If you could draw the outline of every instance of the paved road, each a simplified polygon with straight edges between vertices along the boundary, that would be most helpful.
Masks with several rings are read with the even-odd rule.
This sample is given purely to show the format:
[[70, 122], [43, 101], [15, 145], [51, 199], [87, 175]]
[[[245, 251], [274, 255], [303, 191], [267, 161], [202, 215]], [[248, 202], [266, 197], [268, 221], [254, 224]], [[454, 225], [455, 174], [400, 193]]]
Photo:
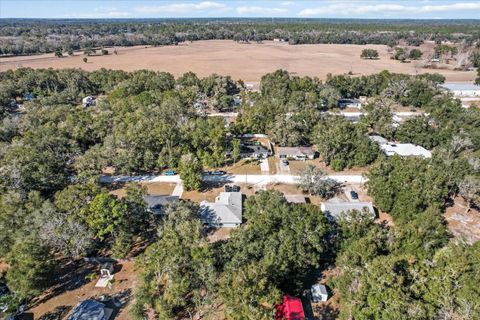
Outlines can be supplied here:
[[[276, 183], [295, 184], [298, 176], [286, 174], [264, 175], [248, 175], [241, 174], [237, 175], [211, 176], [204, 176], [204, 181], [232, 183], [239, 183], [256, 184], [260, 185]], [[104, 176], [100, 178], [101, 182], [106, 183], [121, 182], [119, 183], [132, 182], [165, 182], [180, 183], [181, 181], [179, 175], [171, 176], [160, 175], [158, 176], [145, 175], [143, 176]], [[367, 181], [362, 175], [330, 175], [326, 177], [344, 183], [361, 184]]]

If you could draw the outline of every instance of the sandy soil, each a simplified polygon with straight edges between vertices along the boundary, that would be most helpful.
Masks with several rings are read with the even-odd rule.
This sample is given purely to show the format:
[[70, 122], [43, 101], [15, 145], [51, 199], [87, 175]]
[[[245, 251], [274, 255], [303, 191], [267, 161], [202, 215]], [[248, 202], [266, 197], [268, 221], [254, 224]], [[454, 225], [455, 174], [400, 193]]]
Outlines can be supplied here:
[[473, 208], [467, 211], [468, 206], [464, 199], [459, 196], [454, 199], [453, 205], [447, 208], [445, 214], [445, 218], [447, 222], [449, 230], [455, 236], [464, 239], [468, 243], [473, 243], [480, 240], [480, 212]]
[[95, 288], [96, 280], [87, 283], [73, 290], [69, 290], [46, 301], [36, 306], [27, 312], [33, 313], [35, 320], [48, 312], [52, 312], [55, 308], [64, 306], [73, 308], [81, 301], [91, 298], [97, 299], [102, 295], [116, 296], [125, 304], [119, 311], [115, 319], [118, 320], [126, 320], [131, 319], [129, 312], [133, 293], [132, 291], [136, 284], [137, 280], [137, 276], [134, 270], [134, 263], [131, 261], [120, 263], [121, 270], [115, 273], [115, 281], [113, 284], [111, 289], [105, 288]]
[[[280, 69], [285, 69], [293, 74], [303, 76], [315, 76], [321, 79], [325, 79], [328, 73], [337, 74], [352, 72], [356, 74], [368, 74], [377, 73], [383, 70], [410, 74], [430, 72], [438, 72], [444, 74], [448, 81], [471, 81], [475, 79], [475, 71], [468, 72], [448, 70], [437, 70], [420, 68], [420, 62], [404, 63], [390, 59], [386, 45], [349, 45], [327, 44], [298, 45], [294, 46], [283, 43], [265, 42], [261, 44], [241, 44], [228, 40], [212, 40], [189, 43], [183, 43], [177, 46], [153, 47], [124, 47], [116, 48], [119, 55], [97, 56], [90, 56], [87, 63], [83, 62], [84, 55], [80, 52], [71, 57], [55, 58], [53, 53], [32, 56], [12, 57], [0, 58], [0, 71], [22, 67], [43, 68], [80, 68], [90, 71], [102, 68], [113, 69], [120, 69], [128, 71], [143, 69], [148, 69], [171, 72], [176, 77], [188, 71], [194, 71], [199, 77], [204, 77], [214, 73], [231, 76], [235, 79], [241, 79], [245, 81], [259, 81], [264, 74]], [[360, 58], [361, 51], [366, 48], [377, 49], [381, 57], [377, 60], [364, 60]], [[431, 50], [426, 46], [423, 50]]]
[[325, 173], [333, 175], [337, 174], [344, 175], [354, 175], [363, 174], [368, 172], [368, 167], [353, 167], [349, 169], [346, 169], [340, 172], [332, 170], [331, 167], [327, 166], [324, 162], [318, 159], [313, 159], [315, 160], [297, 161], [293, 160], [289, 162], [290, 173], [293, 175], [299, 174], [303, 170], [310, 164], [323, 170]]

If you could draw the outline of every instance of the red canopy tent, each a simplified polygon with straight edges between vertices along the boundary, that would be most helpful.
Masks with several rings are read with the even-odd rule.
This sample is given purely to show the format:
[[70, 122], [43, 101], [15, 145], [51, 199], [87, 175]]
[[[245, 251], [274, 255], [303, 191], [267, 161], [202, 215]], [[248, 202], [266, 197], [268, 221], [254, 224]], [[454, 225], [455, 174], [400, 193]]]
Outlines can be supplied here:
[[305, 320], [305, 317], [302, 304], [301, 299], [286, 295], [283, 298], [283, 303], [276, 307], [276, 313], [275, 320]]

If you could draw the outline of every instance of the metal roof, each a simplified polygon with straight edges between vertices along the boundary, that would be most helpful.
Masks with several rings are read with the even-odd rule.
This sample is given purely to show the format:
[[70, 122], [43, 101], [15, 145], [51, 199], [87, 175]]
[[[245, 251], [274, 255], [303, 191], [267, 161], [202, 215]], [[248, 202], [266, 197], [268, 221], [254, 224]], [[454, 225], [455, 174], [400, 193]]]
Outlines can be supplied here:
[[465, 90], [480, 91], [480, 86], [473, 83], [446, 83], [442, 85], [442, 87], [452, 91], [461, 91]]

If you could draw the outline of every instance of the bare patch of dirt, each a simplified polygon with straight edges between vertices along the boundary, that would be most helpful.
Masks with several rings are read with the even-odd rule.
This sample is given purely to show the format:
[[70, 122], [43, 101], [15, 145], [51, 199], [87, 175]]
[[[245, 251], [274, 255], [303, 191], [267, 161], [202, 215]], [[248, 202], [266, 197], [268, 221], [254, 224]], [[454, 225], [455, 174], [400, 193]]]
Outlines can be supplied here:
[[[253, 43], [249, 44], [241, 44], [228, 40], [212, 40], [189, 43], [183, 43], [177, 46], [151, 47], [140, 46], [132, 47], [116, 47], [118, 55], [95, 56], [87, 57], [88, 63], [83, 62], [84, 55], [77, 51], [75, 55], [61, 58], [54, 57], [54, 53], [31, 56], [8, 57], [0, 59], [0, 70], [16, 69], [21, 67], [44, 68], [79, 68], [89, 71], [97, 70], [101, 68], [114, 69], [129, 71], [144, 69], [170, 72], [177, 77], [188, 71], [192, 71], [202, 78], [213, 73], [232, 76], [236, 80], [241, 79], [248, 82], [259, 81], [264, 74], [280, 69], [287, 70], [295, 75], [317, 77], [322, 80], [326, 80], [327, 74], [345, 74], [350, 72], [355, 75], [364, 75], [376, 73], [386, 69], [392, 72], [411, 74], [422, 73], [442, 73], [448, 81], [473, 81], [476, 75], [475, 71], [454, 71], [452, 66], [445, 65], [445, 69], [430, 69], [422, 68], [423, 61], [416, 61], [409, 63], [402, 63], [391, 59], [386, 46], [380, 45], [315, 44], [291, 45], [266, 41], [262, 44]], [[365, 60], [360, 58], [360, 52], [366, 48], [376, 49], [380, 56], [378, 60]], [[426, 51], [431, 50], [430, 45], [422, 45], [420, 49]]]
[[447, 208], [445, 214], [445, 218], [447, 222], [450, 232], [455, 236], [463, 239], [469, 243], [473, 243], [480, 240], [480, 214], [479, 210], [472, 208], [467, 211], [467, 204], [462, 197], [459, 196], [454, 199], [453, 205]]
[[[33, 313], [35, 319], [39, 318], [48, 313], [52, 313], [56, 310], [58, 311], [64, 308], [68, 308], [72, 309], [80, 302], [87, 299], [98, 299], [103, 295], [107, 295], [111, 297], [115, 297], [118, 301], [122, 302], [122, 306], [119, 310], [115, 320], [126, 320], [131, 319], [129, 312], [133, 298], [133, 289], [136, 285], [137, 280], [137, 276], [134, 270], [134, 261], [128, 261], [116, 264], [116, 270], [118, 270], [114, 275], [114, 282], [111, 288], [95, 288], [96, 280], [90, 281], [83, 279], [79, 280], [84, 283], [74, 289], [66, 291], [60, 294], [56, 295], [41, 302], [27, 312]], [[99, 274], [97, 266], [93, 271]]]
[[333, 175], [337, 174], [342, 175], [354, 175], [363, 174], [368, 171], [368, 167], [354, 167], [340, 171], [342, 172], [335, 171], [330, 167], [325, 164], [321, 159], [313, 159], [315, 160], [297, 161], [293, 161], [293, 160], [289, 162], [290, 172], [293, 176], [298, 174], [308, 166], [306, 165], [312, 165], [323, 170], [325, 173]]

